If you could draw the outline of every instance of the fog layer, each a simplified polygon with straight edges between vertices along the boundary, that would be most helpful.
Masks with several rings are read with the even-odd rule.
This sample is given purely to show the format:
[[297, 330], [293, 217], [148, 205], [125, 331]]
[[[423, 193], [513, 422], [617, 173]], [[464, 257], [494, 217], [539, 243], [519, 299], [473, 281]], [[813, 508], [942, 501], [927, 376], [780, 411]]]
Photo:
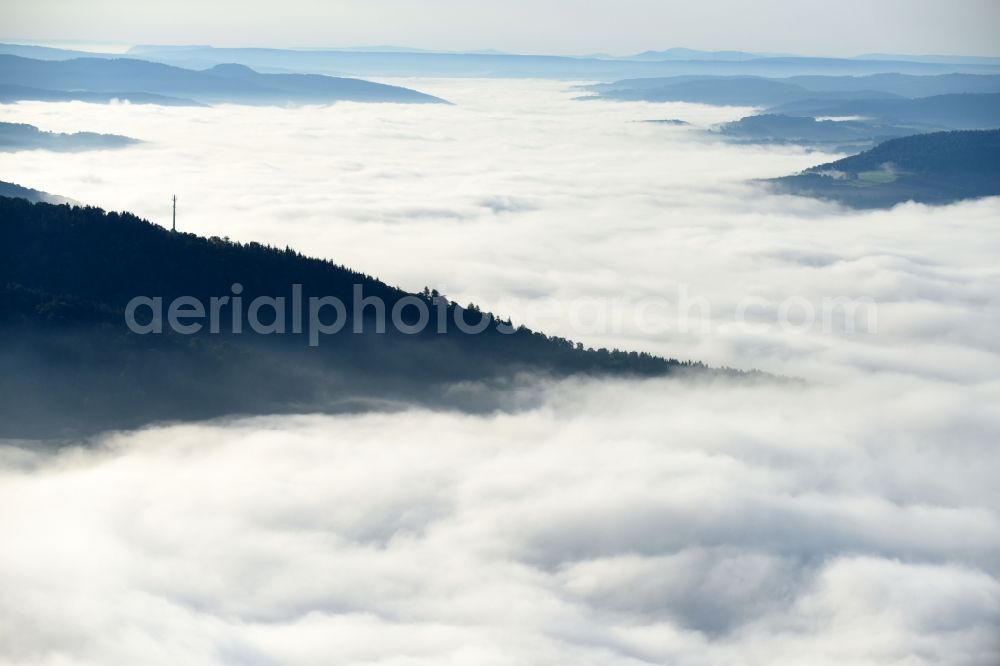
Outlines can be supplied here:
[[[167, 221], [171, 194], [179, 194], [179, 228], [284, 245], [342, 262], [407, 288], [437, 287], [458, 301], [474, 301], [534, 327], [583, 341], [796, 375], [803, 383], [746, 386], [675, 381], [557, 383], [526, 389], [523, 411], [484, 416], [418, 411], [345, 417], [307, 416], [168, 426], [102, 437], [51, 453], [10, 442], [0, 453], [0, 525], [10, 544], [0, 551], [0, 662], [12, 664], [887, 664], [996, 664], [1000, 658], [1000, 421], [999, 200], [856, 214], [810, 200], [771, 196], [744, 181], [796, 171], [834, 157], [785, 147], [734, 147], [707, 139], [698, 130], [746, 114], [746, 109], [572, 101], [573, 91], [549, 82], [437, 82], [413, 86], [456, 102], [454, 107], [177, 108], [24, 104], [0, 107], [0, 117], [51, 131], [121, 132], [148, 142], [118, 153], [0, 155], [0, 179]], [[874, 326], [805, 325], [805, 312], [837, 297], [874, 303]], [[690, 127], [632, 122], [677, 117]]]
[[544, 664], [726, 664], [993, 664], [1000, 655], [1000, 522], [997, 517], [997, 382], [958, 393], [949, 385], [884, 378], [844, 388], [694, 386], [675, 381], [550, 386], [539, 409], [488, 418], [424, 412], [353, 417], [299, 417], [171, 427], [105, 438], [98, 450], [71, 450], [52, 457], [7, 448], [0, 492], [0, 527], [13, 541], [0, 555], [0, 641], [4, 663]]

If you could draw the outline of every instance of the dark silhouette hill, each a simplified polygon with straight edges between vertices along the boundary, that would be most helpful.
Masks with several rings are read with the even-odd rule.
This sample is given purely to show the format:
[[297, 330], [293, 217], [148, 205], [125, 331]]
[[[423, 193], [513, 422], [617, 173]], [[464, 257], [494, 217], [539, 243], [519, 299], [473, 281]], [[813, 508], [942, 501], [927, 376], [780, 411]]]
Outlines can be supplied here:
[[38, 60], [11, 55], [0, 55], [0, 85], [7, 100], [15, 98], [19, 90], [37, 97], [39, 90], [69, 94], [84, 92], [97, 95], [113, 93], [120, 98], [130, 99], [134, 93], [149, 102], [149, 95], [163, 95], [173, 100], [188, 99], [203, 103], [279, 104], [311, 104], [343, 101], [417, 103], [443, 103], [441, 99], [405, 88], [356, 79], [325, 76], [312, 74], [261, 74], [241, 65], [218, 65], [202, 72], [164, 64], [126, 58], [78, 58], [62, 61]]
[[[560, 377], [579, 373], [648, 376], [707, 370], [704, 366], [632, 352], [590, 348], [499, 321], [472, 305], [464, 309], [431, 291], [411, 295], [362, 273], [287, 249], [173, 232], [128, 214], [0, 197], [0, 436], [40, 437], [138, 425], [158, 420], [204, 418], [222, 415], [355, 409], [360, 405], [399, 403], [477, 410], [497, 409], [505, 391], [524, 376]], [[137, 334], [125, 326], [124, 311], [135, 296], [159, 297], [167, 305], [179, 296], [191, 296], [208, 306], [212, 297], [235, 296], [234, 283], [241, 284], [243, 332], [235, 332], [226, 313], [216, 333], [207, 324], [196, 334], [184, 335], [166, 327], [162, 333]], [[310, 346], [308, 325], [296, 333], [292, 285], [300, 285], [303, 305], [312, 297], [335, 297], [345, 304], [345, 327]], [[248, 305], [259, 296], [287, 298], [289, 304], [280, 318], [286, 333], [257, 332], [249, 327]], [[411, 302], [399, 315], [405, 327], [420, 324], [414, 299], [427, 305], [431, 323], [413, 334], [392, 325], [390, 313], [404, 298]], [[378, 330], [379, 313], [374, 305], [355, 312], [359, 297], [382, 299], [389, 317], [384, 332]], [[488, 325], [480, 332], [465, 332], [453, 323], [456, 316], [470, 326]], [[275, 310], [267, 309], [262, 319], [276, 325]], [[443, 330], [436, 326], [440, 315], [450, 324]], [[336, 317], [331, 309], [323, 317], [328, 324]]]
[[799, 174], [767, 181], [780, 192], [831, 200], [855, 208], [883, 208], [907, 201], [931, 204], [945, 204], [967, 199], [1000, 195], [1000, 130], [938, 132], [892, 139], [860, 154], [811, 168]]

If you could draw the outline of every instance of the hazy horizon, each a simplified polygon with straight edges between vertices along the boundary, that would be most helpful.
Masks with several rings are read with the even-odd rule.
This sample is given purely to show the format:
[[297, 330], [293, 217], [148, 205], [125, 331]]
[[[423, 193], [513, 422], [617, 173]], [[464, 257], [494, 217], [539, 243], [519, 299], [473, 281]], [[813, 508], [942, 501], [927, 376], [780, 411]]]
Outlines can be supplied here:
[[141, 6], [119, 0], [100, 0], [83, 4], [52, 0], [5, 6], [3, 41], [38, 43], [77, 42], [104, 44], [209, 44], [221, 47], [297, 48], [349, 48], [383, 46], [448, 51], [497, 50], [512, 53], [566, 55], [605, 53], [617, 56], [676, 47], [710, 51], [725, 50], [844, 57], [873, 53], [998, 57], [994, 26], [1000, 25], [1000, 4], [986, 0], [961, 0], [943, 5], [938, 2], [893, 0], [876, 4], [855, 0], [809, 7], [792, 0], [775, 0], [751, 5], [731, 0], [714, 0], [697, 4], [643, 0], [615, 3], [605, 0], [582, 7], [570, 0], [553, 0], [542, 4], [523, 1], [476, 3], [474, 7], [455, 0], [436, 0], [420, 3], [391, 0], [358, 3], [293, 0], [276, 5], [267, 2], [241, 3], [228, 0], [207, 5], [184, 0], [167, 5]]
[[724, 48], [718, 49], [697, 48], [684, 44], [671, 44], [635, 51], [609, 53], [597, 50], [575, 53], [557, 53], [502, 50], [488, 46], [459, 49], [437, 49], [404, 44], [323, 44], [300, 46], [277, 44], [240, 44], [133, 42], [101, 42], [32, 38], [17, 38], [0, 36], [0, 44], [41, 47], [93, 53], [126, 55], [131, 48], [147, 46], [174, 48], [201, 47], [218, 48], [252, 48], [305, 51], [339, 50], [376, 52], [380, 50], [421, 53], [518, 55], [525, 56], [549, 56], [583, 58], [613, 58], [622, 59], [648, 52], [659, 52], [675, 50], [686, 50], [709, 53], [743, 52], [762, 57], [861, 58], [875, 56], [898, 56], [906, 58], [967, 58], [1000, 59], [1000, 50], [990, 53], [967, 54], [951, 52], [896, 52], [890, 53], [877, 51], [824, 55], [808, 52], [766, 52]]

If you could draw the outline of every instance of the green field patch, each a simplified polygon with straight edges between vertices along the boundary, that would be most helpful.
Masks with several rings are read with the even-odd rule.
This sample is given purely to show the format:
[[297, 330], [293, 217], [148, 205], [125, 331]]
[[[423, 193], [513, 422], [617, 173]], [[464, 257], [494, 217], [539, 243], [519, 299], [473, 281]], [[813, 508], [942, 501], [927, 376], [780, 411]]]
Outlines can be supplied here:
[[860, 183], [874, 185], [891, 183], [897, 180], [897, 174], [891, 170], [879, 169], [881, 170], [862, 171], [857, 174], [857, 178]]

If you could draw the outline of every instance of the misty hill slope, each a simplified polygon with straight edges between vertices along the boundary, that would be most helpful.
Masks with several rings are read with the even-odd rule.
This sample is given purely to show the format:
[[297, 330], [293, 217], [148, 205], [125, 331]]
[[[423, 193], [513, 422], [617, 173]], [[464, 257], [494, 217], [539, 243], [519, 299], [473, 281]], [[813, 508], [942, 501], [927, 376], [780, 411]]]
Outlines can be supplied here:
[[862, 117], [872, 122], [915, 125], [941, 129], [991, 129], [1000, 126], [1000, 93], [961, 93], [940, 95], [911, 99], [856, 99], [832, 103], [828, 100], [805, 99], [777, 106], [771, 112], [780, 114], [815, 117]]
[[894, 73], [863, 76], [796, 76], [780, 79], [749, 76], [731, 77], [688, 76], [630, 79], [585, 87], [596, 95], [581, 99], [606, 99], [622, 101], [681, 102], [721, 105], [768, 107], [766, 113], [721, 126], [716, 131], [731, 141], [765, 143], [795, 143], [807, 145], [824, 145], [843, 151], [863, 149], [890, 138], [939, 130], [990, 129], [1000, 126], [1000, 76], [960, 74], [917, 76]]
[[[815, 91], [788, 81], [750, 76], [733, 77], [677, 77], [625, 80], [609, 84], [600, 84], [590, 87], [600, 98], [623, 101], [674, 102], [687, 102], [717, 105], [753, 106], [770, 106], [808, 98], [840, 99], [857, 97], [857, 93], [853, 91]], [[866, 97], [896, 97], [891, 93], [871, 89], [864, 92]]]
[[755, 76], [681, 76], [628, 79], [586, 87], [603, 99], [664, 102], [685, 102], [726, 105], [778, 107], [777, 112], [781, 112], [781, 105], [807, 101], [811, 104], [825, 103], [829, 106], [839, 101], [912, 98], [965, 93], [1000, 93], [1000, 75], [949, 74], [920, 76], [894, 73], [859, 76], [835, 76], [809, 75], [774, 78]]
[[[135, 426], [158, 420], [299, 411], [332, 411], [388, 401], [475, 410], [498, 408], [503, 393], [490, 387], [511, 387], [525, 374], [556, 377], [579, 373], [651, 376], [706, 369], [702, 366], [635, 353], [586, 349], [567, 340], [509, 326], [472, 308], [462, 308], [430, 294], [410, 295], [372, 277], [289, 250], [174, 233], [128, 214], [106, 213], [100, 209], [34, 204], [18, 199], [0, 199], [0, 436], [51, 436], [58, 433]], [[226, 313], [216, 334], [207, 322], [198, 334], [134, 334], [125, 325], [123, 311], [134, 296], [162, 297], [165, 318], [170, 301], [180, 296], [196, 297], [207, 307], [212, 297], [234, 296], [233, 283], [242, 284], [243, 311], [257, 296], [285, 297], [284, 334], [255, 333], [247, 324], [236, 334]], [[292, 288], [300, 284], [304, 313], [311, 296], [338, 298], [345, 306], [345, 328], [308, 345], [309, 325], [296, 334]], [[412, 302], [400, 315], [407, 326], [420, 323], [413, 299], [427, 304], [432, 323], [412, 335], [393, 327], [390, 313], [404, 298]], [[385, 332], [378, 332], [375, 306], [356, 313], [355, 284], [362, 289], [361, 297], [382, 299], [388, 319]], [[462, 332], [454, 322], [457, 315], [470, 326], [489, 324], [479, 333]], [[436, 319], [443, 312], [449, 325], [440, 333]], [[274, 311], [268, 308], [260, 319], [275, 322]], [[329, 309], [322, 319], [328, 323], [337, 317]]]
[[17, 123], [0, 122], [0, 152], [11, 152], [25, 150], [40, 149], [63, 152], [71, 152], [91, 150], [110, 150], [123, 148], [140, 143], [138, 140], [120, 135], [86, 132], [62, 133], [43, 131], [33, 125]]
[[120, 91], [96, 92], [73, 90], [66, 91], [58, 90], [50, 90], [26, 86], [0, 84], [0, 103], [12, 103], [21, 101], [64, 102], [78, 101], [92, 103], [105, 104], [117, 101], [126, 101], [132, 104], [148, 104], [166, 106], [207, 106], [193, 100], [143, 92], [124, 92]]
[[826, 145], [839, 152], [849, 152], [853, 149], [861, 150], [888, 139], [915, 134], [914, 128], [886, 125], [880, 125], [857, 121], [817, 120], [811, 117], [788, 116], [777, 114], [762, 114], [745, 117], [739, 120], [720, 125], [715, 131], [730, 141], [741, 143], [767, 143], [813, 145]]
[[929, 133], [890, 140], [858, 155], [810, 168], [803, 173], [767, 181], [780, 192], [831, 200], [855, 208], [883, 208], [907, 201], [932, 204], [945, 204], [967, 199], [1000, 195], [1000, 130], [979, 130]]
[[861, 76], [795, 76], [784, 79], [788, 83], [795, 84], [812, 91], [845, 91], [855, 93], [873, 90], [909, 98], [927, 97], [948, 94], [973, 93], [1000, 93], [1000, 76], [992, 75], [952, 73], [935, 75], [914, 75], [895, 73], [886, 73]]
[[79, 205], [79, 203], [72, 199], [29, 188], [13, 183], [0, 181], [0, 197], [19, 198], [35, 203], [39, 202], [59, 205], [60, 204]]
[[202, 103], [279, 104], [331, 103], [340, 101], [418, 103], [444, 103], [441, 99], [405, 88], [355, 79], [313, 75], [281, 74], [261, 74], [241, 65], [220, 65], [205, 71], [197, 71], [164, 64], [124, 58], [78, 58], [62, 61], [38, 60], [9, 55], [0, 55], [0, 89], [7, 100], [16, 98], [19, 90], [35, 99], [38, 90], [67, 94], [79, 93], [100, 94], [114, 93], [118, 97], [130, 99], [133, 93], [149, 101], [149, 94], [193, 100]]

